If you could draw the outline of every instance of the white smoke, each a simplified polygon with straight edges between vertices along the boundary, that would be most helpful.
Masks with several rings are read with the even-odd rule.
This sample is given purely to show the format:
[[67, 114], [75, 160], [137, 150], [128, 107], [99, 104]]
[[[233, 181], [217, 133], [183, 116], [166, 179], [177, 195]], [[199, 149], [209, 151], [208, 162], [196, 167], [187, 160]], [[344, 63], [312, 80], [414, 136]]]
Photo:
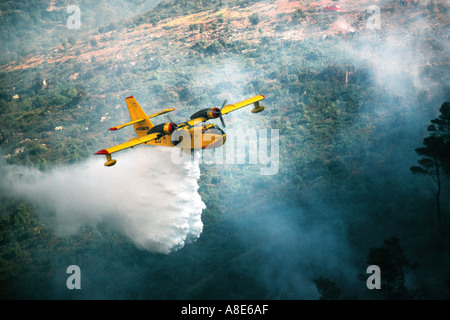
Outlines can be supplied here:
[[137, 247], [150, 251], [167, 254], [198, 238], [203, 228], [201, 213], [205, 206], [198, 192], [198, 180], [200, 176], [198, 157], [189, 162], [176, 165], [170, 161], [171, 148], [142, 146], [131, 150], [124, 151], [114, 155], [118, 162], [114, 167], [103, 167], [104, 157], [94, 156], [79, 164], [59, 167], [47, 172], [20, 166], [7, 165], [2, 167], [2, 189], [6, 189], [6, 196], [24, 198], [37, 205], [41, 221], [53, 228], [57, 236], [68, 236], [76, 233], [81, 226], [107, 223], [132, 240]]

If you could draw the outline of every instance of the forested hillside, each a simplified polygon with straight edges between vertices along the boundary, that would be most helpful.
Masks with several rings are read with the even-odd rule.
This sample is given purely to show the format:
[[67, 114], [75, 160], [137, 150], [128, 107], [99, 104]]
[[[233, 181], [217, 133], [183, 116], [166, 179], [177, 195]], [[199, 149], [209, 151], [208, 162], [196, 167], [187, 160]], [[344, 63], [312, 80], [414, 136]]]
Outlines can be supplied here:
[[[42, 218], [58, 214], [50, 204], [15, 194], [7, 183], [0, 184], [0, 296], [4, 299], [391, 299], [448, 299], [450, 295], [448, 148], [448, 111], [445, 102], [450, 100], [449, 89], [448, 4], [444, 1], [414, 1], [406, 7], [398, 1], [374, 1], [380, 11], [379, 26], [373, 27], [372, 1], [334, 1], [342, 10], [327, 12], [322, 1], [255, 1], [247, 0], [189, 1], [178, 0], [161, 2], [129, 1], [97, 2], [79, 1], [81, 29], [68, 29], [65, 1], [10, 1], [0, 4], [1, 63], [0, 68], [0, 121], [1, 175], [38, 169], [37, 177], [47, 177], [59, 171], [83, 167], [97, 150], [127, 141], [135, 135], [131, 128], [112, 133], [107, 128], [130, 121], [124, 98], [133, 95], [148, 114], [174, 106], [173, 122], [182, 122], [197, 110], [239, 101], [263, 93], [265, 111], [255, 115], [244, 109], [226, 116], [228, 139], [247, 129], [277, 129], [279, 133], [279, 169], [275, 175], [260, 175], [259, 164], [223, 165], [200, 163], [199, 193], [206, 206], [202, 213], [203, 230], [198, 239], [167, 255], [140, 248], [108, 221], [85, 225], [69, 237], [57, 233], [51, 221]], [[82, 290], [66, 289], [66, 267], [75, 264], [81, 266], [83, 281]], [[366, 267], [373, 264], [381, 266], [382, 290], [366, 289]], [[439, 153], [416, 152], [430, 135], [439, 135]], [[439, 166], [442, 183], [436, 184], [435, 171], [422, 172]], [[440, 187], [440, 216], [436, 215], [436, 190]], [[68, 203], [78, 194], [66, 194]], [[73, 183], [70, 179], [61, 181], [61, 186]], [[116, 189], [126, 191], [118, 180]], [[168, 182], [175, 178], [166, 172]]]

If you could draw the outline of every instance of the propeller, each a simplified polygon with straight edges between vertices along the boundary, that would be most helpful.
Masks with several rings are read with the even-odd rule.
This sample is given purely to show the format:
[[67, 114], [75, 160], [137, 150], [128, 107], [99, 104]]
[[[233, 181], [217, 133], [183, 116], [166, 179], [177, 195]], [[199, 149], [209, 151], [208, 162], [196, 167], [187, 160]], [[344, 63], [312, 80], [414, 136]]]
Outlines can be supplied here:
[[[220, 113], [220, 120], [224, 128], [226, 127], [225, 123], [222, 116], [222, 113]], [[220, 111], [223, 109], [227, 102], [227, 100], [225, 99], [220, 109]]]
[[169, 122], [173, 123], [172, 118], [171, 120], [170, 114], [169, 116], [167, 113], [166, 118]]

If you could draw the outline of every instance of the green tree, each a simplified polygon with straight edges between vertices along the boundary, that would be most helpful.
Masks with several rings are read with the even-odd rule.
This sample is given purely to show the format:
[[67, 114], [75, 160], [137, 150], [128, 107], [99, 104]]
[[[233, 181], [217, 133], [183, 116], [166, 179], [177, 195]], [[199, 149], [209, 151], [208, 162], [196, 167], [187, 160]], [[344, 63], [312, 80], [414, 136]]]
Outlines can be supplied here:
[[32, 86], [31, 88], [37, 93], [42, 89], [43, 85], [43, 79], [41, 75], [39, 74], [37, 74], [34, 78], [32, 82]]
[[224, 49], [224, 48], [220, 42], [216, 41], [215, 41], [205, 49], [205, 53], [209, 55], [215, 55], [221, 53]]
[[190, 48], [201, 53], [204, 53], [207, 47], [207, 42], [204, 40], [200, 40], [194, 44], [194, 45]]
[[321, 277], [319, 277], [319, 278], [313, 281], [320, 295], [321, 295], [319, 299], [322, 300], [339, 300], [341, 295], [341, 291], [339, 287], [337, 287], [336, 283], [332, 281], [327, 278]]
[[388, 299], [411, 299], [412, 297], [411, 293], [407, 288], [405, 284], [405, 276], [407, 268], [414, 271], [419, 265], [415, 262], [410, 262], [404, 253], [400, 243], [400, 239], [396, 237], [391, 237], [391, 238], [384, 240], [381, 246], [370, 248], [367, 258], [368, 265], [376, 265], [380, 267], [381, 273], [381, 294]]
[[192, 31], [196, 31], [199, 30], [199, 24], [195, 23], [196, 24], [190, 24], [189, 28], [191, 32]]
[[298, 21], [302, 19], [306, 16], [302, 9], [300, 9], [300, 8], [296, 10], [292, 15], [292, 21], [295, 22], [300, 22]]
[[253, 25], [257, 25], [261, 20], [260, 15], [256, 12], [252, 14], [249, 18], [250, 23]]
[[444, 102], [440, 108], [440, 115], [436, 118], [430, 121], [432, 124], [428, 127], [428, 131], [429, 131], [442, 138], [443, 140], [443, 151], [440, 160], [441, 160], [443, 169], [446, 174], [450, 174], [450, 102]]
[[430, 176], [437, 186], [436, 197], [437, 213], [439, 224], [442, 227], [442, 221], [440, 199], [442, 185], [446, 178], [444, 174], [449, 174], [450, 141], [449, 143], [450, 121], [450, 102], [444, 102], [440, 109], [441, 113], [438, 118], [433, 119], [427, 129], [431, 136], [425, 137], [423, 143], [424, 147], [415, 148], [416, 153], [423, 157], [418, 160], [419, 166], [411, 166], [410, 169], [413, 173]]

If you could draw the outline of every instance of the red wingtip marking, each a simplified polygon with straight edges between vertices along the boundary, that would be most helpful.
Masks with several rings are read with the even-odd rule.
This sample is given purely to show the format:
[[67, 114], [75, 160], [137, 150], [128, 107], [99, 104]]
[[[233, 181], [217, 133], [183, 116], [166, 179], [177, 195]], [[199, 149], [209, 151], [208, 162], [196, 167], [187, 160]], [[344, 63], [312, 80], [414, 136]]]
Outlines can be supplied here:
[[265, 99], [265, 96], [264, 95], [260, 95], [264, 98], [262, 99]]
[[126, 97], [125, 99], [135, 98], [132, 96], [128, 96], [130, 97]]
[[109, 131], [114, 131], [118, 130], [117, 127], [113, 127], [109, 128]]
[[95, 153], [95, 155], [102, 155], [100, 154], [106, 155], [110, 154], [107, 150], [103, 149], [105, 150], [101, 150]]

